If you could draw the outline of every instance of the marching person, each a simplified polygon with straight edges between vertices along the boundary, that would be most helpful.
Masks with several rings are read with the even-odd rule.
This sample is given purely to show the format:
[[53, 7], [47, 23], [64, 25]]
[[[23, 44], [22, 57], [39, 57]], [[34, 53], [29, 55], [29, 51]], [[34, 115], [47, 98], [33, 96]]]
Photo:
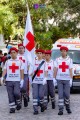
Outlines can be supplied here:
[[46, 51], [45, 52], [46, 65], [47, 77], [47, 89], [49, 96], [50, 94], [51, 99], [52, 109], [55, 109], [55, 89], [53, 81], [54, 76], [53, 78], [54, 63], [52, 59], [51, 58], [51, 50], [48, 50]]
[[41, 108], [41, 112], [44, 112], [44, 86], [46, 83], [46, 79], [45, 75], [46, 77], [45, 68], [45, 62], [42, 58], [42, 52], [44, 52], [40, 49], [36, 50], [37, 55], [37, 59], [35, 60], [34, 71], [32, 79], [33, 81], [32, 85], [33, 97], [33, 105], [34, 113], [32, 114], [37, 115], [38, 113], [38, 100]]
[[5, 64], [1, 80], [1, 84], [3, 84], [3, 79], [6, 74], [7, 74], [6, 80], [6, 84], [8, 95], [9, 101], [10, 113], [15, 113], [15, 109], [20, 110], [21, 108], [21, 102], [20, 95], [21, 97], [20, 92], [20, 87], [24, 86], [23, 85], [23, 80], [24, 82], [23, 77], [23, 64], [21, 60], [17, 59], [17, 56], [18, 50], [14, 47], [13, 46], [10, 50], [11, 59], [7, 60]]
[[[44, 86], [44, 108], [46, 111], [48, 102], [47, 95], [47, 81], [46, 84]], [[45, 62], [45, 50], [42, 50], [42, 58]], [[46, 73], [46, 75], [47, 75], [47, 74]]]
[[28, 87], [29, 85], [28, 81], [29, 83], [28, 76], [28, 70], [29, 66], [28, 65], [28, 61], [26, 59], [25, 54], [24, 56], [25, 49], [23, 45], [24, 44], [18, 44], [18, 57], [21, 61], [22, 59], [22, 61], [24, 65], [24, 83], [22, 88], [21, 89], [22, 96], [24, 101], [24, 107], [27, 107], [28, 105], [28, 100], [29, 94]]
[[70, 107], [70, 81], [73, 77], [72, 71], [73, 65], [72, 59], [67, 55], [68, 49], [67, 47], [63, 46], [60, 48], [61, 53], [61, 57], [57, 58], [55, 61], [54, 67], [55, 65], [54, 72], [54, 77], [55, 77], [57, 81], [58, 89], [59, 103], [59, 111], [58, 115], [63, 115], [63, 111], [64, 105], [65, 102], [66, 109], [68, 114], [72, 113]]

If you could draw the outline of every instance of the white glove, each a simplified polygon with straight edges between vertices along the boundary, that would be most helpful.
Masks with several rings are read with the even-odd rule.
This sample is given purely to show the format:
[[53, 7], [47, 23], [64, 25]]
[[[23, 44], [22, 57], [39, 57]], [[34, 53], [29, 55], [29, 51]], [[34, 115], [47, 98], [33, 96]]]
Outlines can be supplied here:
[[54, 87], [57, 86], [57, 81], [54, 77], [53, 80]]
[[46, 76], [43, 80], [43, 85], [47, 84], [47, 79]]
[[3, 79], [5, 78], [1, 77], [0, 80], [1, 85], [3, 85]]
[[72, 77], [69, 82], [70, 82], [70, 88], [72, 85]]
[[20, 88], [22, 88], [24, 83], [24, 80], [21, 80], [20, 83]]

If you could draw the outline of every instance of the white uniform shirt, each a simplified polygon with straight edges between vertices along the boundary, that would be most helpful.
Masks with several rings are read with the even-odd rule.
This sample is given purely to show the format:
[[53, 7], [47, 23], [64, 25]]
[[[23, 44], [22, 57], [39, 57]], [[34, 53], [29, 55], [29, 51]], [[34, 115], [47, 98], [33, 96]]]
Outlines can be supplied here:
[[[35, 77], [33, 81], [33, 83], [42, 84], [43, 84], [44, 75], [45, 69], [45, 62], [44, 62], [40, 69]], [[37, 69], [39, 65], [43, 60], [43, 59], [39, 61], [37, 58], [35, 61], [34, 70], [34, 74]]]
[[28, 74], [28, 62], [25, 57], [23, 53], [23, 55], [19, 54], [18, 54], [17, 58], [21, 60], [22, 60], [22, 61], [24, 65], [24, 74]]
[[20, 81], [21, 77], [20, 79], [20, 70], [23, 70], [24, 68], [22, 61], [18, 59], [12, 60], [14, 59], [10, 59], [6, 61], [4, 68], [5, 69], [7, 70], [7, 76], [6, 81]]
[[73, 64], [72, 60], [68, 55], [65, 59], [61, 57], [57, 58], [54, 63], [54, 67], [56, 67], [58, 69], [56, 79], [59, 80], [70, 80], [71, 79], [70, 76], [70, 71], [69, 71], [72, 67], [73, 69]]
[[53, 80], [53, 75], [54, 63], [52, 59], [48, 62], [46, 62], [46, 70], [48, 74], [47, 80]]

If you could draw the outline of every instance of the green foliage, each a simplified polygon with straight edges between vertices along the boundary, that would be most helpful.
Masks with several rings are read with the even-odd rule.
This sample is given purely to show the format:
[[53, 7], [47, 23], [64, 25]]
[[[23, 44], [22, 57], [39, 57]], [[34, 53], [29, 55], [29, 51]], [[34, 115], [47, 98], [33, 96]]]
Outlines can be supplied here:
[[[48, 50], [46, 49], [51, 49], [52, 47], [52, 42], [51, 35], [52, 37], [52, 32], [48, 32], [50, 31], [46, 32], [43, 33], [42, 31], [42, 33], [38, 32], [36, 32], [35, 37], [36, 42], [37, 41], [39, 49], [40, 48], [44, 49]], [[37, 38], [37, 39], [36, 40], [36, 38]]]
[[[76, 35], [79, 31], [80, 33], [79, 23], [80, 25], [80, 0], [0, 0], [0, 33], [3, 33], [5, 37], [6, 40], [10, 35], [14, 38], [16, 38], [15, 36], [19, 35], [19, 34], [23, 36], [24, 34], [25, 23], [27, 14], [27, 1], [30, 10], [33, 27], [35, 36], [35, 40], [39, 47], [43, 48], [44, 49], [51, 49], [52, 47], [52, 43], [54, 43], [57, 39], [70, 36], [68, 35], [70, 34]], [[34, 4], [44, 4], [47, 5], [43, 8], [34, 9]], [[48, 21], [50, 20], [53, 19], [53, 23], [51, 25]], [[68, 19], [66, 18], [74, 16], [76, 16], [75, 17]], [[56, 23], [56, 26], [53, 24]]]
[[12, 24], [14, 24], [16, 21], [16, 16], [15, 18], [11, 10], [8, 5], [4, 5], [0, 4], [0, 33], [3, 33], [6, 39], [13, 33]]
[[68, 0], [68, 6], [69, 4], [68, 8], [69, 6], [69, 12], [73, 14], [74, 13], [72, 12], [77, 13], [80, 15], [80, 11], [79, 13], [80, 9], [80, 0]]
[[52, 38], [51, 36], [53, 43], [60, 38], [62, 38], [66, 37], [66, 33], [65, 35], [62, 29], [61, 31], [59, 27], [54, 27], [50, 28], [50, 31], [54, 32], [53, 33]]
[[52, 47], [52, 40], [51, 39], [49, 40], [42, 40], [38, 43], [40, 44], [39, 48], [41, 48], [45, 50], [50, 50]]

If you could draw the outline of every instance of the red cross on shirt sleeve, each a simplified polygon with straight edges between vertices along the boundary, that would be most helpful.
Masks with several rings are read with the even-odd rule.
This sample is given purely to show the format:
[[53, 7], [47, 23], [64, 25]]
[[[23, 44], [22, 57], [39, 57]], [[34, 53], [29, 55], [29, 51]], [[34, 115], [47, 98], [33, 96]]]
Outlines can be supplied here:
[[22, 59], [22, 57], [19, 57], [19, 59], [23, 61], [24, 64], [26, 62], [24, 61], [26, 60]]

